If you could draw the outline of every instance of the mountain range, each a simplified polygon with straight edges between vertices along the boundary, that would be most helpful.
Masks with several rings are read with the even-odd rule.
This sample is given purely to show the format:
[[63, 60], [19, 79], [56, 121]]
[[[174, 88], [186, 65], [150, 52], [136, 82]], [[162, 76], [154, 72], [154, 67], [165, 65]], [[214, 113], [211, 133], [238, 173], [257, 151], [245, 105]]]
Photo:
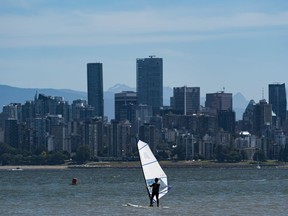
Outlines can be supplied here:
[[[22, 104], [30, 100], [34, 100], [35, 95], [40, 93], [49, 96], [59, 96], [64, 97], [64, 100], [69, 102], [69, 104], [72, 104], [73, 100], [79, 99], [83, 99], [87, 100], [87, 93], [83, 91], [79, 91], [68, 89], [63, 89], [41, 88], [22, 88], [14, 87], [6, 85], [0, 85], [0, 106], [2, 107], [11, 103], [20, 103]], [[105, 116], [108, 116], [109, 120], [114, 118], [114, 94], [124, 91], [136, 91], [136, 89], [128, 86], [124, 84], [117, 84], [104, 92], [104, 102]], [[233, 97], [233, 108], [236, 113], [236, 120], [242, 119], [242, 115], [248, 104], [249, 103], [241, 93], [236, 93]], [[170, 105], [170, 98], [173, 94], [173, 89], [170, 87], [163, 87], [163, 105]], [[200, 100], [200, 104], [204, 106], [205, 102], [205, 98], [201, 96]]]

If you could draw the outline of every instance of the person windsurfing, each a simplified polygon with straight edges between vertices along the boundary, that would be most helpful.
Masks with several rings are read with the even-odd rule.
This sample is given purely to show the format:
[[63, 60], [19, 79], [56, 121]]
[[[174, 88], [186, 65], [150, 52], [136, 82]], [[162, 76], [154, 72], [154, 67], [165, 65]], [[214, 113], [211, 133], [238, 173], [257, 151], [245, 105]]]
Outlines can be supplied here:
[[156, 196], [157, 206], [158, 208], [159, 206], [159, 192], [160, 184], [158, 183], [159, 179], [157, 178], [154, 179], [155, 182], [151, 185], [148, 186], [152, 187], [152, 195], [150, 197], [150, 207], [153, 207], [153, 200], [154, 196]]

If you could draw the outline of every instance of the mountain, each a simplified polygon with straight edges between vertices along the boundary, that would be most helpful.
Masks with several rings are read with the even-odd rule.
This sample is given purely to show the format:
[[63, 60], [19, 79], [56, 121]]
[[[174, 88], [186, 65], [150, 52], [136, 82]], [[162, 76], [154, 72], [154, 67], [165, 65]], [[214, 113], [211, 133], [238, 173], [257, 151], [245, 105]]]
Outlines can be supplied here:
[[233, 107], [235, 107], [240, 108], [245, 110], [249, 102], [249, 100], [246, 100], [244, 96], [240, 93], [239, 92], [237, 93], [233, 96]]
[[137, 88], [133, 88], [128, 86], [124, 84], [117, 84], [107, 90], [107, 92], [116, 93], [118, 93], [124, 91], [134, 91], [135, 93], [136, 89]]
[[[78, 91], [67, 89], [59, 89], [45, 88], [41, 89], [37, 88], [22, 88], [14, 87], [6, 85], [0, 85], [0, 106], [2, 107], [11, 103], [19, 103], [23, 104], [28, 100], [34, 100], [35, 94], [40, 93], [44, 94], [48, 96], [59, 96], [64, 97], [64, 100], [69, 102], [69, 104], [72, 104], [73, 100], [79, 99], [83, 99], [87, 100], [87, 93], [82, 91]], [[136, 91], [136, 89], [128, 86], [124, 84], [117, 84], [104, 92], [104, 101], [105, 115], [110, 119], [114, 119], [114, 94], [124, 91]], [[236, 120], [242, 119], [242, 115], [245, 109], [249, 102], [245, 98], [241, 93], [238, 93], [233, 96], [233, 108], [236, 113]], [[173, 94], [173, 89], [170, 87], [163, 87], [163, 104], [167, 106], [170, 104], [170, 98]], [[200, 98], [201, 105], [205, 105], [205, 97]], [[1, 108], [0, 112], [2, 112]]]
[[[87, 93], [82, 91], [78, 91], [67, 89], [59, 89], [45, 88], [41, 89], [37, 88], [22, 88], [14, 87], [6, 85], [0, 85], [0, 106], [2, 107], [11, 103], [20, 103], [22, 104], [30, 100], [34, 100], [34, 96], [40, 93], [44, 94], [48, 96], [60, 96], [64, 98], [64, 100], [69, 102], [71, 105], [73, 101], [79, 99], [83, 99], [87, 100]], [[114, 118], [114, 94], [119, 92], [126, 91], [135, 91], [135, 89], [127, 86], [123, 84], [117, 84], [104, 92], [104, 99], [105, 115], [110, 119]], [[2, 112], [2, 109], [0, 109], [0, 112]]]
[[243, 114], [246, 108], [249, 103], [249, 100], [246, 100], [244, 96], [242, 94], [238, 92], [239, 93], [236, 93], [233, 97], [233, 108], [236, 114], [236, 120], [238, 120], [242, 119]]
[[76, 99], [86, 99], [87, 97], [86, 92], [76, 91], [68, 89], [53, 89], [49, 88], [45, 89], [46, 88], [41, 89], [37, 88], [23, 88], [13, 87], [6, 85], [0, 85], [0, 106], [6, 105], [10, 103], [24, 103], [28, 100], [34, 100], [34, 98], [35, 94], [40, 93], [50, 96], [59, 96], [64, 97], [64, 100], [67, 101], [71, 102]]

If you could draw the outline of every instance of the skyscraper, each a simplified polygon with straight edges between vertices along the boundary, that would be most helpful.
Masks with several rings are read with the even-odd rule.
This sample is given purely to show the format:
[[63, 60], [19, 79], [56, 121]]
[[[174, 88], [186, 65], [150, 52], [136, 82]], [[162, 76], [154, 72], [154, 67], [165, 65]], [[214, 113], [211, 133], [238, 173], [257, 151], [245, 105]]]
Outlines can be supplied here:
[[103, 70], [102, 63], [88, 63], [87, 66], [87, 83], [88, 101], [88, 105], [91, 105], [95, 110], [95, 115], [103, 117], [104, 115], [104, 108], [103, 89]]
[[265, 99], [263, 99], [253, 106], [253, 132], [259, 136], [262, 135], [263, 131], [266, 127], [270, 127], [270, 126], [272, 123], [272, 105], [267, 103]]
[[189, 87], [183, 86], [185, 87], [174, 87], [173, 90], [173, 109], [178, 113], [184, 115], [190, 115], [199, 111], [200, 107], [200, 87]]
[[286, 119], [286, 113], [287, 107], [286, 94], [285, 83], [281, 84], [269, 84], [269, 104], [273, 105], [272, 106], [272, 110], [280, 120], [281, 126], [283, 123]]
[[205, 107], [209, 107], [211, 110], [211, 112], [215, 112], [215, 113], [222, 110], [231, 110], [233, 109], [232, 102], [232, 93], [224, 93], [222, 90], [221, 92], [213, 93], [208, 93], [206, 94], [206, 98]]
[[137, 90], [138, 104], [144, 104], [152, 106], [153, 110], [153, 115], [159, 112], [160, 109], [163, 105], [163, 62], [162, 58], [156, 58], [153, 56], [148, 57], [150, 58], [137, 59], [136, 66], [136, 86]]
[[137, 96], [136, 92], [130, 91], [123, 91], [120, 93], [116, 93], [115, 96], [115, 120], [119, 121], [128, 120], [131, 122], [136, 119], [135, 118], [136, 109], [137, 101]]

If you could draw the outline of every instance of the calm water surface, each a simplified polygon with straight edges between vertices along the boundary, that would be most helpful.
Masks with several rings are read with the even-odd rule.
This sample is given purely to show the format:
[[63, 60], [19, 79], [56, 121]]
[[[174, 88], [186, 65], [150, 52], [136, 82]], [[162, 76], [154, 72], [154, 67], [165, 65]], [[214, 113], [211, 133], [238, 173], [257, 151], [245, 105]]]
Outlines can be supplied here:
[[[287, 215], [288, 189], [288, 169], [273, 168], [261, 169], [224, 169], [168, 168], [163, 170], [168, 174], [171, 187], [170, 193], [160, 200], [161, 207], [147, 208], [149, 202], [141, 170], [137, 169], [98, 168], [98, 169], [39, 170], [10, 171], [6, 170], [0, 171], [0, 207], [1, 215], [95, 215], [222, 215]], [[146, 206], [144, 208], [125, 207], [126, 202]], [[79, 184], [75, 186], [69, 185], [73, 177], [78, 178]]]

